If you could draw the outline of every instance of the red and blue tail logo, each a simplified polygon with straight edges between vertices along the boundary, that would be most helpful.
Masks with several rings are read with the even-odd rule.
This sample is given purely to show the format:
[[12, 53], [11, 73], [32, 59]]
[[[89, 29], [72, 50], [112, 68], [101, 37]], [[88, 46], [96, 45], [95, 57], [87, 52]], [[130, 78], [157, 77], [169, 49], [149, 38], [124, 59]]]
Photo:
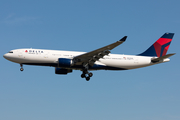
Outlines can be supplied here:
[[160, 57], [166, 55], [167, 52], [171, 42], [174, 35], [174, 33], [166, 33], [160, 38], [151, 46], [144, 52], [138, 55], [145, 56], [155, 56]]

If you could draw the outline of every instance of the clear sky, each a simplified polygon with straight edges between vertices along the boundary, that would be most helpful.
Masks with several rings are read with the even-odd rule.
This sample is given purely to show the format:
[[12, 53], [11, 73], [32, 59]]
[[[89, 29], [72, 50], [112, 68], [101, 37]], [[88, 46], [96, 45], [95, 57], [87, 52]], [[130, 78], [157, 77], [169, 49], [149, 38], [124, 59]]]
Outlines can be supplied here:
[[[179, 45], [180, 47], [180, 1], [178, 0], [83, 0], [31, 0], [1, 0], [0, 5], [0, 56], [1, 69], [0, 82], [0, 120], [180, 120], [180, 63]], [[127, 54], [138, 54], [144, 51], [166, 32], [171, 32], [176, 33], [169, 49], [168, 53], [178, 53], [172, 57], [170, 62], [139, 69], [126, 71], [93, 71], [94, 75], [89, 82], [80, 77], [81, 71], [74, 71], [66, 76], [60, 75], [56, 75], [53, 67], [30, 66], [24, 65], [24, 71], [20, 72], [20, 68], [19, 64], [13, 63], [3, 58], [3, 55], [10, 50], [20, 48], [33, 48], [61, 50], [82, 51], [88, 52], [114, 42], [118, 40], [124, 36], [128, 36], [127, 41], [110, 52], [112, 53]]]

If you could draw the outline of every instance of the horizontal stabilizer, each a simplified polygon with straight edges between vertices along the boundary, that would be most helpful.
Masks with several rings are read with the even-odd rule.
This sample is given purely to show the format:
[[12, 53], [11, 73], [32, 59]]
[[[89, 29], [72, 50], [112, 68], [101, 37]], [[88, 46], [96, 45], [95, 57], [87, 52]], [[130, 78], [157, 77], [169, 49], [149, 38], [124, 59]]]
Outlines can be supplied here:
[[155, 63], [161, 61], [159, 60], [163, 60], [172, 56], [173, 55], [177, 54], [175, 53], [171, 53], [173, 54], [168, 54], [161, 57], [156, 58], [152, 58], [151, 61], [151, 62]]

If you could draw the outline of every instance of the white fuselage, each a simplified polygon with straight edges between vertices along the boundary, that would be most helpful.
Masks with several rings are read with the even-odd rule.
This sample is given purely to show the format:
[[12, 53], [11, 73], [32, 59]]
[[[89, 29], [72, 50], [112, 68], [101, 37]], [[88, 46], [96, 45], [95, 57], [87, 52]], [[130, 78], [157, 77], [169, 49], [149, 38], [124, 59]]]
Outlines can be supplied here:
[[[5, 54], [4, 57], [10, 61], [17, 63], [23, 64], [36, 65], [49, 66], [58, 67], [58, 58], [66, 58], [73, 59], [73, 57], [86, 53], [84, 52], [65, 51], [53, 50], [35, 49], [17, 49], [10, 51], [11, 52]], [[96, 67], [93, 67], [89, 69], [92, 70], [104, 69], [109, 70], [120, 70], [133, 69], [137, 68], [144, 67], [156, 64], [170, 61], [170, 59], [168, 58], [156, 63], [152, 63], [151, 61], [152, 57], [141, 56], [131, 55], [114, 54], [111, 54], [107, 55], [95, 62]], [[78, 67], [78, 68], [72, 66], [71, 70], [72, 69], [82, 69]]]

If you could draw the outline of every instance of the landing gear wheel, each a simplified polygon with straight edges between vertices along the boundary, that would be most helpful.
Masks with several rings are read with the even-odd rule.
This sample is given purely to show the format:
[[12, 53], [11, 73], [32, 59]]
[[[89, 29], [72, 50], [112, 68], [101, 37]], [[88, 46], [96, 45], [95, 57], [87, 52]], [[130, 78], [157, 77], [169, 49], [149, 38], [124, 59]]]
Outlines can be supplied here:
[[88, 75], [90, 76], [88, 77], [92, 77], [93, 75], [94, 74], [90, 72]]
[[20, 67], [20, 71], [23, 71], [25, 69], [21, 68]]
[[89, 81], [90, 79], [90, 77], [86, 77], [86, 81]]
[[81, 77], [84, 78], [85, 76], [85, 74], [81, 74]]

